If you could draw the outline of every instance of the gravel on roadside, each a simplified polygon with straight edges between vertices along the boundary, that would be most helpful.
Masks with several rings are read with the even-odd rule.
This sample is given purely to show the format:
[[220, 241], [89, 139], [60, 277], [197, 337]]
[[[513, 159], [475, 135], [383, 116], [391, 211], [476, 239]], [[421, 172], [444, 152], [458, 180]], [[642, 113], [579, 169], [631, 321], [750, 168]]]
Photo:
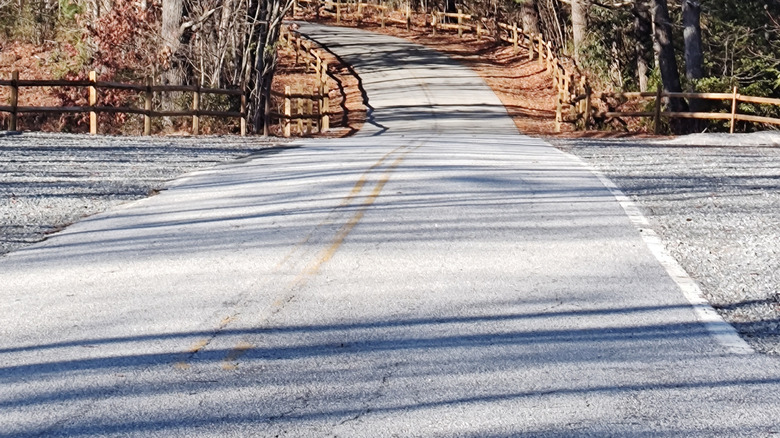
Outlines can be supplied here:
[[552, 138], [547, 140], [563, 151], [576, 155], [608, 177], [639, 206], [672, 255], [699, 284], [710, 303], [729, 322], [736, 327], [746, 341], [758, 351], [771, 354], [780, 354], [780, 148], [768, 146], [725, 145], [717, 141], [718, 146], [681, 144], [674, 141], [660, 142], [643, 139], [564, 139]]
[[186, 137], [123, 137], [36, 133], [16, 133], [0, 132], [0, 255], [42, 240], [48, 235], [80, 219], [106, 210], [118, 204], [149, 196], [164, 188], [167, 182], [184, 173], [237, 159], [277, 145], [279, 140], [254, 137], [212, 136]]

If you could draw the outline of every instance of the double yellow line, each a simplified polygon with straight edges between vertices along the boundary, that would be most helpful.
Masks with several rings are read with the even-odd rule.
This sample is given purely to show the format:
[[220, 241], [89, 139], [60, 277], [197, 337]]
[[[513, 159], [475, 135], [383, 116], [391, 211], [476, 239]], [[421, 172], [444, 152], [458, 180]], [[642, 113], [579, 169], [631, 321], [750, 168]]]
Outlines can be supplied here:
[[[357, 181], [348, 195], [344, 197], [334, 212], [353, 205], [365, 188], [376, 171], [384, 166], [384, 171], [379, 177], [371, 190], [357, 206], [357, 210], [341, 226], [325, 248], [320, 251], [313, 260], [302, 269], [286, 289], [284, 294], [273, 302], [271, 313], [276, 314], [289, 302], [294, 298], [295, 292], [305, 287], [309, 280], [319, 272], [323, 265], [332, 259], [349, 235], [360, 222], [369, 208], [376, 202], [392, 175], [411, 152], [418, 149], [421, 145], [411, 146], [400, 146], [387, 153], [365, 171]], [[222, 320], [214, 334], [210, 337], [199, 340], [186, 351], [187, 359], [174, 364], [175, 368], [185, 370], [189, 368], [188, 361], [207, 346], [223, 330], [238, 317], [237, 313]], [[255, 346], [247, 342], [241, 341], [232, 348], [222, 361], [221, 367], [225, 370], [235, 370], [238, 366], [238, 360]], [[311, 240], [315, 233], [326, 225], [332, 223], [333, 219], [329, 218], [319, 224], [307, 237], [303, 239], [276, 265], [275, 270], [279, 269], [289, 261], [299, 249]], [[385, 164], [390, 161], [389, 165]]]

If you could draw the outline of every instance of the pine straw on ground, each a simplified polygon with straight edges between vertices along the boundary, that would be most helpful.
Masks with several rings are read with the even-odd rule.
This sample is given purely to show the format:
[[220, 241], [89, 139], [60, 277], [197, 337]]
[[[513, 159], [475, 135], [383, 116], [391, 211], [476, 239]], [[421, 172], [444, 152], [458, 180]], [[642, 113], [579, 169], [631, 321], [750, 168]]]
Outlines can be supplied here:
[[[40, 46], [28, 43], [14, 42], [0, 42], [0, 78], [10, 80], [12, 71], [18, 71], [20, 79], [38, 79], [43, 80], [52, 79], [56, 76], [51, 61], [56, 49], [50, 45]], [[25, 88], [18, 95], [18, 106], [60, 106], [60, 100], [57, 96], [53, 87], [36, 87], [34, 88]], [[59, 126], [59, 115], [54, 116], [41, 114], [21, 114], [18, 119], [19, 129], [46, 130], [57, 130]], [[10, 100], [10, 87], [0, 87], [0, 105], [7, 105]], [[0, 116], [0, 129], [4, 129], [8, 124], [9, 114], [2, 112]]]

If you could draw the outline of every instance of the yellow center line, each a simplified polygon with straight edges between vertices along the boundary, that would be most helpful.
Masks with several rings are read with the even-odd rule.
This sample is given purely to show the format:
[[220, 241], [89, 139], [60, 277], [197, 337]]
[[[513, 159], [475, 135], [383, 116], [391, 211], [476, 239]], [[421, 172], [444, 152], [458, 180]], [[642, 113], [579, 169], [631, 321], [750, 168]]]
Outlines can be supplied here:
[[[192, 345], [187, 351], [188, 356], [190, 357], [196, 354], [211, 342], [211, 338], [205, 338], [199, 340]], [[190, 367], [186, 360], [175, 362], [174, 366], [176, 369], [183, 370], [189, 369]]]
[[395, 170], [411, 151], [406, 151], [392, 163], [384, 173], [370, 194], [355, 213], [350, 220], [343, 225], [333, 240], [330, 246], [320, 253], [320, 256], [295, 279], [294, 285], [298, 287], [304, 286], [308, 278], [316, 274], [325, 263], [332, 259], [347, 237], [362, 219], [367, 209], [371, 207], [379, 196]]
[[223, 360], [222, 365], [222, 369], [227, 370], [233, 370], [237, 369], [238, 365], [236, 361], [245, 354], [249, 350], [254, 346], [246, 342], [241, 342], [233, 348]]
[[[370, 194], [351, 218], [341, 228], [333, 240], [330, 246], [320, 253], [319, 257], [292, 282], [292, 290], [305, 286], [309, 278], [317, 274], [323, 265], [332, 259], [347, 237], [362, 219], [367, 209], [375, 203], [393, 173], [411, 151], [411, 150], [405, 152], [392, 163], [384, 173]], [[236, 360], [253, 347], [249, 344], [242, 341], [230, 351], [223, 362], [222, 369], [227, 370], [233, 370], [237, 368]], [[274, 302], [274, 307], [278, 306], [277, 311], [293, 298], [289, 295]]]
[[[343, 198], [338, 208], [343, 208], [349, 206], [361, 191], [367, 182], [370, 175], [373, 171], [379, 167], [392, 155], [398, 151], [407, 147], [405, 145], [394, 149], [383, 156], [366, 170], [355, 184], [349, 194]], [[274, 272], [278, 270], [291, 259], [298, 250], [310, 241], [316, 231], [326, 224], [331, 223], [332, 219], [328, 217], [316, 226], [306, 237], [296, 244], [274, 268]]]
[[[291, 284], [292, 290], [305, 286], [309, 278], [317, 274], [323, 265], [332, 259], [347, 237], [362, 219], [367, 209], [374, 204], [393, 173], [411, 151], [421, 147], [417, 146], [402, 153], [385, 171], [367, 198], [359, 205], [359, 209], [354, 214], [340, 229], [333, 239], [330, 245], [320, 253], [316, 260], [301, 272]], [[341, 202], [337, 208], [349, 207], [364, 189], [373, 171], [380, 167], [394, 154], [409, 147], [401, 146], [394, 149], [383, 156], [363, 173], [350, 192]], [[223, 359], [222, 370], [234, 370], [238, 367], [236, 361], [254, 346], [241, 340]], [[304, 245], [311, 239], [318, 229], [324, 225], [332, 222], [332, 218], [329, 217], [318, 225], [301, 241], [275, 266], [274, 271], [278, 270]], [[216, 334], [211, 337], [197, 341], [188, 351], [189, 359], [209, 344]], [[277, 312], [287, 303], [292, 300], [293, 296], [289, 294], [272, 302]], [[237, 314], [225, 317], [220, 323], [217, 332], [222, 330], [237, 318]], [[181, 370], [190, 369], [189, 365], [186, 360], [175, 363], [174, 367]]]

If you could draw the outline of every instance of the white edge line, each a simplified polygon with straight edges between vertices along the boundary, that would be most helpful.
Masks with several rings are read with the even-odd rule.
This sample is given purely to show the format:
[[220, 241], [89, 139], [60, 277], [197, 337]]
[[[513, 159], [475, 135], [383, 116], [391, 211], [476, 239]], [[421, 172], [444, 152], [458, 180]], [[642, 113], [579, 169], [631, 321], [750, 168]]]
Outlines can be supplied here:
[[607, 177], [600, 171], [595, 169], [577, 155], [568, 154], [584, 165], [611, 193], [626, 213], [630, 220], [639, 231], [646, 245], [680, 289], [685, 298], [689, 301], [699, 321], [703, 323], [710, 335], [730, 353], [738, 355], [747, 355], [757, 353], [745, 340], [740, 337], [736, 329], [722, 318], [704, 297], [700, 287], [666, 249], [660, 237], [655, 231], [650, 228], [650, 223], [635, 203], [628, 197]]

